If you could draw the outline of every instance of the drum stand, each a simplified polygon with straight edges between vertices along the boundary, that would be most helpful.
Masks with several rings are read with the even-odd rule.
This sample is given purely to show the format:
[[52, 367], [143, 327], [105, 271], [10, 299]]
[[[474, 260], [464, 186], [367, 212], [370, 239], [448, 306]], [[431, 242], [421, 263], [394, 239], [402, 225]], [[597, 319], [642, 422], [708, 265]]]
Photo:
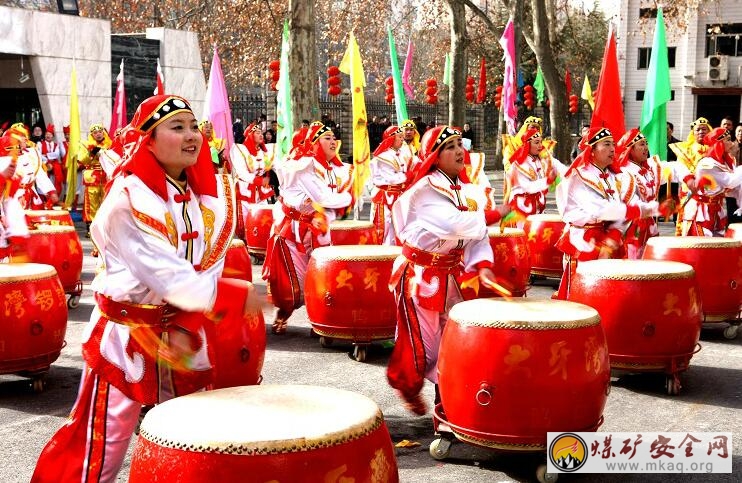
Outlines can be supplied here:
[[67, 302], [68, 309], [74, 309], [79, 306], [79, 302], [83, 289], [83, 285], [81, 280], [78, 280], [75, 285], [74, 289], [70, 291], [66, 292], [70, 296]]
[[[444, 460], [449, 456], [451, 448], [454, 442], [458, 441], [490, 449], [509, 451], [507, 447], [511, 447], [513, 451], [522, 451], [542, 452], [546, 449], [538, 445], [516, 444], [505, 444], [499, 445], [493, 440], [517, 440], [515, 436], [498, 435], [484, 432], [475, 432], [483, 438], [463, 437], [464, 433], [463, 429], [447, 421], [442, 411], [442, 403], [437, 403], [433, 413], [436, 439], [432, 441], [429, 447], [429, 452], [432, 458], [439, 461]], [[546, 463], [538, 465], [536, 469], [536, 478], [541, 483], [552, 483], [557, 481], [559, 475], [555, 473], [547, 473]], [[595, 431], [602, 423], [602, 416], [598, 425], [586, 431]], [[461, 437], [456, 433], [456, 429], [460, 430]], [[465, 432], [474, 433], [472, 429]]]
[[680, 374], [688, 369], [691, 358], [700, 351], [702, 347], [700, 343], [697, 343], [695, 348], [692, 352], [667, 356], [655, 356], [656, 362], [648, 361], [648, 356], [643, 355], [639, 356], [611, 354], [612, 358], [620, 357], [622, 362], [617, 362], [611, 366], [612, 371], [619, 371], [623, 373], [635, 373], [660, 372], [666, 374], [665, 387], [668, 395], [674, 396], [679, 394], [682, 387], [680, 379]]
[[704, 314], [704, 327], [712, 328], [720, 324], [727, 324], [723, 331], [723, 335], [725, 339], [732, 340], [736, 339], [739, 333], [740, 327], [742, 323], [742, 312], [738, 312], [734, 319], [719, 318], [713, 316], [709, 317]]

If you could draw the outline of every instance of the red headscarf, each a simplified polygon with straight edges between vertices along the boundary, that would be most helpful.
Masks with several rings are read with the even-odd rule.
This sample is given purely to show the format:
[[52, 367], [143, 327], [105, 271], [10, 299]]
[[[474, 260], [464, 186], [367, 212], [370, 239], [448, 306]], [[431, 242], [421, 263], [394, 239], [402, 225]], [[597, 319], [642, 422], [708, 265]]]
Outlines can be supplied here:
[[391, 125], [384, 131], [382, 141], [373, 153], [373, 156], [377, 156], [387, 150], [392, 148], [397, 134], [404, 132], [404, 129], [400, 127], [395, 125]]
[[342, 163], [336, 154], [328, 160], [318, 141], [326, 132], [331, 132], [331, 129], [319, 121], [314, 121], [307, 130], [305, 138], [300, 147], [296, 149], [295, 159], [307, 156], [313, 157], [327, 169], [331, 165], [342, 166]]
[[540, 128], [529, 127], [521, 137], [521, 146], [512, 154], [510, 161], [521, 164], [530, 156], [530, 140], [541, 136], [541, 132]]
[[[164, 200], [168, 199], [165, 172], [161, 165], [148, 148], [152, 133], [157, 126], [167, 119], [180, 112], [193, 112], [190, 106], [184, 98], [172, 95], [157, 95], [149, 98], [142, 102], [137, 109], [131, 122], [120, 135], [124, 146], [124, 157], [116, 173], [134, 174], [141, 179], [144, 183]], [[202, 133], [203, 142], [195, 164], [185, 169], [186, 175], [190, 189], [195, 193], [199, 195], [217, 196], [216, 180], [212, 163], [208, 142]]]
[[418, 154], [422, 162], [419, 165], [415, 170], [414, 177], [411, 184], [415, 183], [432, 170], [438, 157], [441, 147], [450, 141], [454, 140], [461, 137], [461, 132], [449, 126], [437, 126], [426, 131], [421, 140], [421, 148]]
[[618, 172], [630, 162], [630, 153], [633, 146], [640, 141], [647, 138], [636, 128], [632, 128], [623, 135], [616, 145], [616, 153], [614, 161], [612, 165], [612, 169], [614, 172]]
[[612, 134], [607, 128], [601, 127], [591, 127], [587, 134], [582, 138], [578, 146], [578, 148], [582, 151], [573, 162], [565, 174], [565, 177], [569, 177], [572, 174], [573, 170], [581, 166], [585, 166], [589, 164], [593, 161], [593, 154], [592, 149], [594, 145], [603, 140], [608, 139], [612, 139]]
[[724, 141], [731, 138], [729, 131], [721, 127], [719, 127], [712, 130], [701, 139], [701, 144], [709, 146], [710, 150], [705, 155], [714, 159], [718, 162], [726, 165], [731, 168], [734, 168], [736, 162], [726, 151]]
[[249, 153], [254, 156], [257, 155], [258, 149], [264, 152], [268, 151], [267, 150], [264, 142], [259, 145], [255, 144], [254, 133], [256, 131], [260, 131], [260, 127], [257, 123], [252, 123], [244, 130], [244, 137], [245, 139], [243, 143], [248, 150]]

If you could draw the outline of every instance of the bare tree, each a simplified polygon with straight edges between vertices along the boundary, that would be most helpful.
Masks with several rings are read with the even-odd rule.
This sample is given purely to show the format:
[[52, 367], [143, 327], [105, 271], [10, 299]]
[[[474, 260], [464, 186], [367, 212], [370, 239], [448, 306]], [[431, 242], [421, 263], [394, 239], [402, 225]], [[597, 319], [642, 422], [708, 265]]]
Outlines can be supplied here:
[[292, 109], [293, 109], [294, 128], [298, 127], [303, 119], [320, 119], [319, 109], [318, 86], [317, 56], [315, 30], [314, 0], [289, 0], [289, 55]]

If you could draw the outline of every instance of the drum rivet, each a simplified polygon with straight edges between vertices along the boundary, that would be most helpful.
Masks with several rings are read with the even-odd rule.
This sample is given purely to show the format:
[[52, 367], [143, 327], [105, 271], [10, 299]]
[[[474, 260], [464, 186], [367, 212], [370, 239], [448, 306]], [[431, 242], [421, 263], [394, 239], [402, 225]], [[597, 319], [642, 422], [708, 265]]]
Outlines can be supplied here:
[[128, 311], [124, 309], [123, 308], [120, 312], [121, 316], [126, 317], [128, 315]]

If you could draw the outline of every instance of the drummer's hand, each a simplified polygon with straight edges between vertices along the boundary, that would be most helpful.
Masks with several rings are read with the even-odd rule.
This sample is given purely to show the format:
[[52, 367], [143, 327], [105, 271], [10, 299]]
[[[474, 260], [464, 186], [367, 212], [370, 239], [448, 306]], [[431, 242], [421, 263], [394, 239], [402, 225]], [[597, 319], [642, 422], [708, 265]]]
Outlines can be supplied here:
[[4, 178], [8, 179], [12, 178], [15, 173], [16, 169], [16, 165], [14, 163], [10, 163], [0, 174]]
[[51, 205], [54, 205], [58, 203], [59, 201], [59, 196], [54, 192], [49, 194], [48, 199]]
[[493, 271], [489, 268], [482, 268], [478, 270], [478, 275], [481, 283], [486, 287], [490, 289], [496, 289], [497, 285], [495, 277]]
[[505, 203], [507, 204], [503, 204], [496, 207], [496, 211], [501, 214], [501, 219], [505, 217], [507, 215], [512, 211], [512, 206], [511, 208], [510, 204]]
[[271, 307], [267, 300], [265, 296], [257, 293], [254, 286], [250, 283], [250, 289], [247, 297], [245, 303], [243, 310], [243, 314], [246, 315], [257, 313], [262, 313], [263, 310]]
[[698, 190], [697, 186], [697, 182], [695, 178], [689, 178], [685, 183], [689, 190], [692, 194], [697, 194], [697, 190]]
[[188, 358], [192, 357], [195, 352], [193, 348], [194, 338], [190, 333], [182, 329], [176, 327], [168, 332], [168, 340], [167, 345], [160, 348], [160, 357], [172, 364], [184, 363]]

